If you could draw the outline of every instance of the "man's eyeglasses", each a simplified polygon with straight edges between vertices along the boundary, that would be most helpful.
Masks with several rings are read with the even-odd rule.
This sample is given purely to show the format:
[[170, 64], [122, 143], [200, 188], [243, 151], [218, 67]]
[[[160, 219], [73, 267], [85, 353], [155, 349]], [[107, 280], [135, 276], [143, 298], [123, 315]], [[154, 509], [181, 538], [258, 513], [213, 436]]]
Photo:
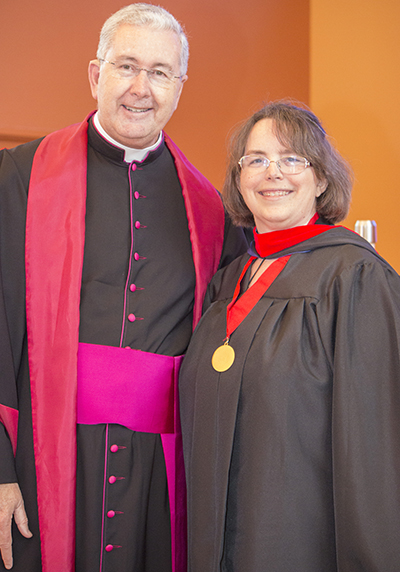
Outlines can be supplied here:
[[254, 171], [256, 173], [261, 173], [267, 170], [271, 163], [275, 163], [282, 174], [290, 175], [302, 173], [306, 168], [311, 166], [311, 164], [307, 159], [293, 155], [285, 156], [275, 162], [262, 155], [253, 154], [244, 156], [238, 162], [242, 170]]
[[113, 70], [112, 75], [117, 78], [130, 80], [138, 76], [141, 71], [145, 71], [148, 79], [153, 86], [162, 87], [170, 87], [175, 79], [181, 79], [183, 76], [175, 76], [164, 70], [158, 69], [152, 69], [142, 68], [130, 62], [111, 62], [104, 59], [98, 60], [113, 66]]

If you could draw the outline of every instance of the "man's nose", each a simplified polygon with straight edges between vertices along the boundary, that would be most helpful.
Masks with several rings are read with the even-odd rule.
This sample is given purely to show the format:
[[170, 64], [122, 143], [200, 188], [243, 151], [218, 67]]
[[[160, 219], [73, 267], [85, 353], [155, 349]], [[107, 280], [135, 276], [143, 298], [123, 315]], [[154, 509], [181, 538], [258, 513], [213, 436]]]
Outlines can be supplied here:
[[150, 93], [150, 82], [146, 70], [140, 70], [138, 74], [131, 80], [130, 91], [131, 93], [135, 93], [137, 95], [144, 95]]

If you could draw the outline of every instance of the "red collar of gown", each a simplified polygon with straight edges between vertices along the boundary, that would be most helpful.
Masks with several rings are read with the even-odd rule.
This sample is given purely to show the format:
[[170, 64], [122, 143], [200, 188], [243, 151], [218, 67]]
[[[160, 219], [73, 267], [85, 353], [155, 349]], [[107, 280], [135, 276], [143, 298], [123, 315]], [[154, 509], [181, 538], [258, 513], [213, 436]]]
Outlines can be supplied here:
[[255, 246], [257, 254], [263, 258], [271, 256], [300, 243], [329, 230], [335, 227], [331, 225], [315, 224], [318, 218], [318, 214], [315, 214], [307, 225], [294, 227], [287, 229], [259, 234], [255, 227], [253, 233], [255, 241]]

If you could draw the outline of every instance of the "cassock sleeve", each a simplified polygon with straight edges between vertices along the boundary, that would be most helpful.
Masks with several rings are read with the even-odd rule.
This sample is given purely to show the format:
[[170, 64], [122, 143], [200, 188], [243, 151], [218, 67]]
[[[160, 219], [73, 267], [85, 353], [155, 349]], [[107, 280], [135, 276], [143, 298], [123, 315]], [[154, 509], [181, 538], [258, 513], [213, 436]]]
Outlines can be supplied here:
[[336, 278], [330, 292], [318, 310], [319, 322], [327, 353], [332, 364], [333, 382], [332, 437], [334, 502], [338, 572], [387, 572], [400, 570], [400, 365], [399, 361], [400, 333], [400, 278], [393, 269], [378, 260], [347, 269]]
[[27, 191], [33, 155], [39, 142], [33, 142], [12, 150], [4, 150], [0, 152], [0, 365], [0, 483], [16, 482], [13, 451], [10, 437], [16, 438], [16, 424], [18, 416], [18, 379], [26, 333], [25, 316], [25, 287], [24, 254], [25, 230]]
[[15, 376], [9, 336], [6, 316], [5, 311], [1, 275], [0, 276], [0, 362], [1, 366], [0, 381], [0, 462], [0, 484], [6, 483], [17, 482], [14, 463], [13, 451], [9, 431], [11, 434], [12, 428], [12, 418], [17, 419], [18, 411], [18, 405]]

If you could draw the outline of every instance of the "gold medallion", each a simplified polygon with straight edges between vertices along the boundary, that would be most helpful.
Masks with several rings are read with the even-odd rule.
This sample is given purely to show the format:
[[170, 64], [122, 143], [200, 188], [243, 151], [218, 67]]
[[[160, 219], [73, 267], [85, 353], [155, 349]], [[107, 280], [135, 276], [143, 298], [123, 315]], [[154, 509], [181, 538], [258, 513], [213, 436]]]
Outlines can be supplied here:
[[218, 372], [222, 372], [226, 371], [231, 367], [234, 362], [235, 358], [235, 352], [233, 348], [226, 342], [225, 344], [217, 348], [214, 353], [212, 357], [212, 365], [214, 369]]

